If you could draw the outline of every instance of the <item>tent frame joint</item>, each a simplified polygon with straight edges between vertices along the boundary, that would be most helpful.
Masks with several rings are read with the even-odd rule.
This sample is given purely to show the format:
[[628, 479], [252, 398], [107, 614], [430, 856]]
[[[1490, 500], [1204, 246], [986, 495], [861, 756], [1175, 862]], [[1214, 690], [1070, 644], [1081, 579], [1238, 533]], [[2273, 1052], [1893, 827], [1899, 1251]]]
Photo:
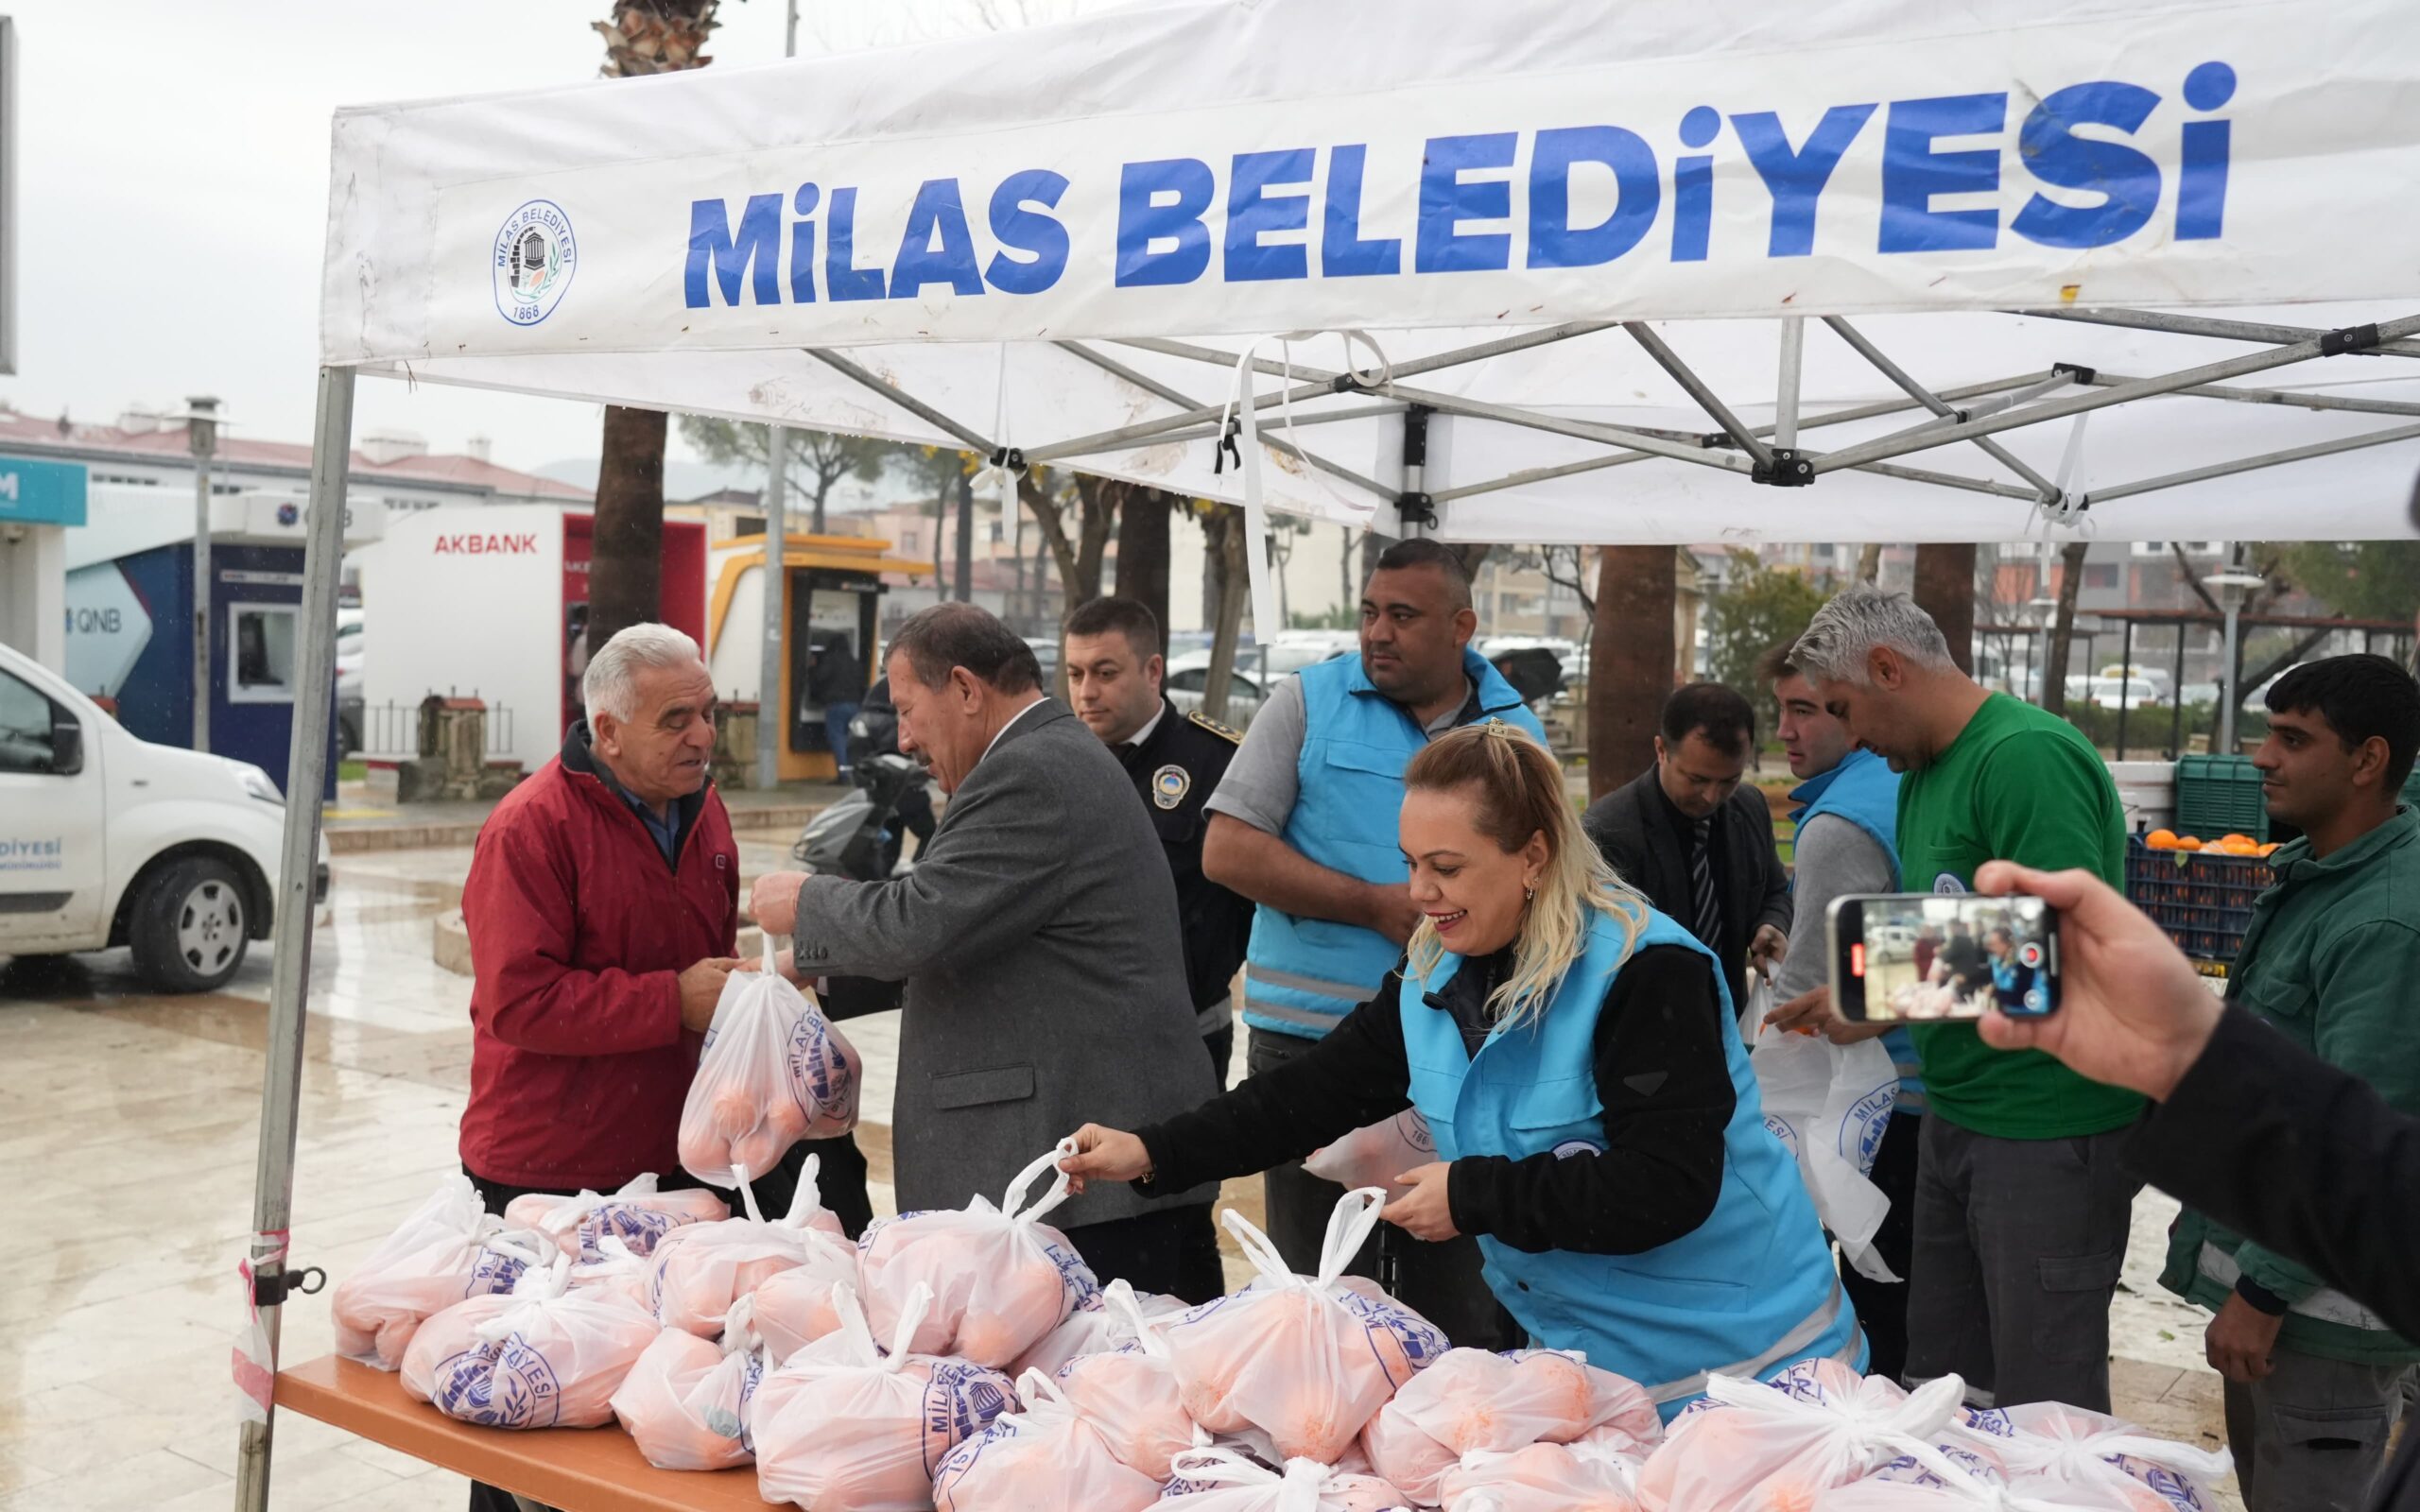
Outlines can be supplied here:
[[327, 1279], [325, 1271], [317, 1265], [300, 1268], [254, 1273], [252, 1280], [252, 1294], [255, 1307], [278, 1307], [291, 1295], [317, 1295], [325, 1285]]
[[2098, 375], [2097, 369], [2091, 366], [2066, 362], [2054, 362], [2051, 366], [2051, 373], [2065, 377], [2073, 384], [2085, 387], [2095, 386]]
[[1813, 485], [1817, 475], [1811, 458], [1796, 448], [1770, 448], [1769, 459], [1755, 463], [1749, 473], [1752, 482], [1776, 487], [1805, 487]]
[[2323, 356], [2367, 352], [2380, 344], [2379, 327], [2374, 322], [2364, 325], [2336, 329], [2324, 334], [2320, 339], [2320, 350]]

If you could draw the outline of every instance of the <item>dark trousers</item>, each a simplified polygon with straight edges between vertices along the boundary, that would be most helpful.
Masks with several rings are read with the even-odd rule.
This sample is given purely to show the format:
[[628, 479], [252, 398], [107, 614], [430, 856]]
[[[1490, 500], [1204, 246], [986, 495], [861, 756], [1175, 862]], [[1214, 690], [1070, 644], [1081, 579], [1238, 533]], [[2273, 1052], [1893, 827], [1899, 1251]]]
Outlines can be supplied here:
[[826, 704], [823, 716], [828, 747], [834, 758], [838, 780], [845, 781], [849, 778], [851, 770], [849, 752], [849, 725], [858, 713], [859, 705], [856, 702]]
[[1909, 1302], [1907, 1379], [1913, 1383], [1954, 1372], [1965, 1379], [1971, 1399], [2001, 1405], [2054, 1400], [2103, 1413], [2109, 1412], [2108, 1314], [2125, 1253], [2137, 1179], [2121, 1167], [2118, 1154], [2127, 1131], [2028, 1141], [1997, 1138], [1959, 1127], [1936, 1112], [1923, 1121]]
[[[827, 1149], [825, 1167], [832, 1165], [827, 1147], [842, 1141], [826, 1141], [795, 1146], [775, 1168], [750, 1185], [761, 1211], [770, 1214], [786, 1211], [795, 1195], [805, 1156], [813, 1149]], [[500, 1215], [511, 1200], [524, 1195], [572, 1195], [576, 1189], [514, 1186], [490, 1180], [465, 1165], [464, 1170], [477, 1191], [487, 1211]], [[517, 1512], [539, 1503], [522, 1502], [504, 1489], [475, 1482], [470, 1486], [469, 1512]], [[704, 1186], [679, 1167], [659, 1174], [661, 1191], [684, 1190]], [[717, 1189], [736, 1213], [743, 1211], [737, 1192]], [[856, 1156], [859, 1192], [863, 1191], [864, 1158]], [[826, 1196], [824, 1202], [847, 1222], [849, 1217]], [[854, 1140], [847, 1140], [850, 1152], [855, 1153]]]
[[1236, 1033], [1232, 1018], [1226, 1025], [1203, 1036], [1203, 1042], [1212, 1065], [1216, 1086], [1222, 1091], [1227, 1088]]
[[[1478, 1242], [1468, 1235], [1442, 1243], [1421, 1242], [1391, 1225], [1381, 1224], [1347, 1269], [1374, 1280], [1442, 1331], [1458, 1346], [1494, 1350], [1516, 1348], [1526, 1341], [1523, 1332], [1484, 1283]], [[1314, 1274], [1329, 1219], [1346, 1189], [1310, 1175], [1295, 1160], [1264, 1174], [1266, 1231], [1288, 1265], [1300, 1274]], [[1315, 1042], [1309, 1040], [1256, 1029], [1248, 1037], [1248, 1074], [1256, 1075], [1283, 1063]]]
[[2404, 1383], [2411, 1366], [2368, 1365], [2322, 1359], [2279, 1348], [2272, 1351], [2272, 1374], [2248, 1385], [2227, 1383], [2223, 1388], [2225, 1426], [2243, 1500], [2250, 1512], [2356, 1512], [2372, 1505], [2371, 1491], [2385, 1462], [2388, 1444], [2402, 1412]]
[[1210, 1203], [1158, 1210], [1127, 1218], [1066, 1228], [1063, 1232], [1102, 1283], [1123, 1277], [1136, 1291], [1170, 1294], [1189, 1303], [1201, 1303], [1223, 1294], [1226, 1289]]
[[1888, 1197], [1890, 1208], [1872, 1240], [1876, 1253], [1900, 1281], [1893, 1283], [1867, 1280], [1843, 1259], [1838, 1267], [1841, 1283], [1854, 1306], [1870, 1348], [1870, 1373], [1895, 1381], [1905, 1372], [1908, 1349], [1907, 1314], [1914, 1227], [1914, 1202], [1924, 1118], [1917, 1113], [1895, 1113], [1888, 1120], [1869, 1179]]

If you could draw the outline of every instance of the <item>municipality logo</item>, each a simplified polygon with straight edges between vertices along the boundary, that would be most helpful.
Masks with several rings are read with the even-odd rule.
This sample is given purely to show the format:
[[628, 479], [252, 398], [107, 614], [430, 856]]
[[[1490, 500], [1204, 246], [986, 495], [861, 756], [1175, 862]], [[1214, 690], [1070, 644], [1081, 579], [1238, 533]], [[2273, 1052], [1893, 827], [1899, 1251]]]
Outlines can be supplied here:
[[550, 316], [567, 290], [576, 268], [576, 244], [569, 217], [552, 200], [535, 199], [523, 204], [504, 222], [494, 240], [492, 262], [495, 303], [502, 317], [517, 326], [531, 326]]

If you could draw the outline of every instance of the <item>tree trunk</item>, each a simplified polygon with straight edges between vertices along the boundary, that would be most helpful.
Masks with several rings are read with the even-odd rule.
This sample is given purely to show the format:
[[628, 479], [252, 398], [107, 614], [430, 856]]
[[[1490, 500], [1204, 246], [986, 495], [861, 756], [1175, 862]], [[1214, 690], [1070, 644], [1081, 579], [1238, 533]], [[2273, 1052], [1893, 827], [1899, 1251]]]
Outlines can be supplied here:
[[829, 492], [838, 481], [837, 475], [819, 472], [817, 485], [813, 499], [810, 532], [819, 537], [826, 533], [827, 520], [826, 503]]
[[1235, 506], [1221, 506], [1203, 521], [1214, 579], [1218, 592], [1211, 659], [1206, 671], [1201, 713], [1206, 719], [1224, 721], [1244, 610], [1249, 594], [1248, 568], [1242, 510]]
[[2049, 644], [2041, 676], [2037, 701], [2046, 712], [2064, 715], [2066, 701], [2066, 683], [2073, 644], [2075, 616], [2089, 542], [2078, 541], [2064, 545], [2061, 551], [2061, 578]]
[[1592, 800], [1631, 781], [1654, 761], [1653, 743], [1663, 706], [1674, 688], [1677, 649], [1675, 637], [1676, 552], [1671, 546], [1611, 546], [1601, 550], [1590, 657], [1587, 720], [1589, 779]]
[[[1357, 605], [1357, 596], [1355, 591], [1354, 569], [1356, 558], [1353, 528], [1342, 524], [1343, 547], [1340, 556], [1340, 603], [1347, 611], [1347, 624], [1354, 622], [1351, 612]], [[2420, 638], [2415, 638], [2415, 645], [2420, 645]]]
[[589, 572], [589, 644], [593, 652], [622, 628], [660, 619], [664, 467], [668, 420], [665, 412], [609, 405], [605, 409]]
[[946, 594], [942, 579], [943, 566], [943, 539], [949, 528], [948, 509], [945, 496], [937, 494], [933, 508], [933, 552], [934, 584], [937, 602]]
[[1913, 599], [1932, 617], [1947, 642], [1953, 659], [1961, 670], [1972, 674], [1975, 595], [1976, 547], [1970, 543], [1924, 543], [1917, 545]]
[[1861, 549], [1857, 571], [1858, 581], [1867, 584], [1877, 584], [1881, 561], [1882, 542], [1868, 542]]
[[1130, 487], [1118, 513], [1115, 587], [1119, 596], [1141, 603], [1150, 609], [1162, 630], [1162, 649], [1165, 653], [1168, 629], [1171, 497], [1161, 490]]
[[972, 476], [961, 468], [958, 482], [958, 509], [955, 544], [957, 554], [953, 597], [961, 602], [972, 602], [973, 531], [974, 495]]

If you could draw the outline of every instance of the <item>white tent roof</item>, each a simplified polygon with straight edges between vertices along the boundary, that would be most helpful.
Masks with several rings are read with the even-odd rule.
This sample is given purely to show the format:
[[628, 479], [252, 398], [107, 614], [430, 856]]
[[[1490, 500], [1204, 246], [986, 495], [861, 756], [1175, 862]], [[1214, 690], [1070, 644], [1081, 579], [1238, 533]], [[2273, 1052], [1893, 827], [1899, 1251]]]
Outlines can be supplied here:
[[[1427, 493], [1443, 536], [1512, 541], [2006, 540], [2081, 529], [2114, 538], [2401, 536], [2420, 442], [2420, 18], [2398, 0], [2261, 0], [2221, 8], [2129, 0], [1840, 0], [1806, 9], [1738, 0], [1597, 7], [1554, 0], [1232, 0], [1143, 6], [1061, 26], [779, 65], [350, 111], [337, 118], [322, 356], [366, 370], [994, 450], [1234, 500], [1247, 491], [1215, 443], [1237, 353], [1270, 332], [1368, 332], [1351, 353], [1334, 334], [1256, 347], [1269, 505], [1393, 528], [1399, 491]], [[1880, 439], [1931, 420], [1909, 387], [1979, 410], [1887, 447]], [[1426, 472], [1404, 473], [1407, 410], [1426, 424]], [[1773, 424], [1795, 412], [1797, 458], [1768, 459]], [[1804, 340], [1793, 407], [1784, 350]], [[1811, 487], [1760, 484], [1805, 463]]]

